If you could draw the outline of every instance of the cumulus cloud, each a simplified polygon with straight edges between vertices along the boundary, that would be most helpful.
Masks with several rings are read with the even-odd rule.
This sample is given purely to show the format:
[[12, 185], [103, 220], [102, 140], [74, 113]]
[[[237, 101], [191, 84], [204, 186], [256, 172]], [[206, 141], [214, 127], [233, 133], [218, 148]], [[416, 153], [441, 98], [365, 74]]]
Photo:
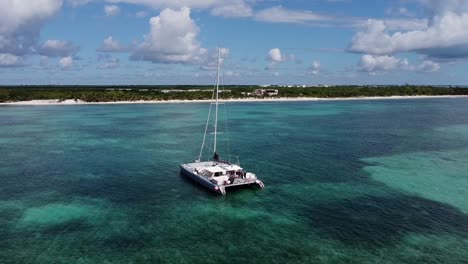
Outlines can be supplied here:
[[468, 1], [462, 0], [434, 1], [436, 0], [418, 0], [433, 12], [428, 22], [427, 26], [421, 29], [392, 32], [388, 25], [383, 20], [368, 20], [366, 30], [357, 33], [352, 40], [348, 50], [352, 52], [373, 54], [376, 55], [386, 55], [404, 52], [415, 52], [426, 55], [430, 57], [444, 59], [453, 59], [457, 58], [468, 57], [468, 34], [465, 32], [468, 27]]
[[440, 66], [438, 63], [428, 60], [426, 60], [424, 61], [413, 70], [415, 70], [419, 72], [436, 72], [440, 70]]
[[272, 48], [268, 53], [267, 59], [271, 61], [272, 62], [281, 62], [283, 61], [283, 57], [280, 49], [278, 48]]
[[199, 32], [199, 28], [190, 16], [190, 8], [184, 7], [179, 10], [166, 9], [161, 12], [159, 16], [150, 18], [150, 32], [146, 34], [142, 43], [138, 44], [130, 58], [134, 60], [141, 60], [150, 61], [156, 63], [175, 63], [192, 64], [200, 61], [207, 51], [201, 47], [197, 37]]
[[[37, 0], [33, 1], [3, 0], [0, 4], [0, 63], [2, 67], [9, 67], [24, 66], [25, 56], [41, 54], [41, 63], [43, 64], [48, 61], [48, 57], [61, 57], [59, 64], [66, 69], [73, 65], [73, 58], [79, 50], [79, 47], [75, 46], [71, 42], [59, 40], [48, 40], [39, 44], [39, 38], [41, 29], [45, 22], [55, 16], [61, 8], [63, 4], [63, 0]], [[78, 4], [78, 2], [69, 2], [72, 4]]]
[[278, 64], [289, 61], [296, 62], [297, 64], [301, 64], [303, 62], [299, 59], [296, 59], [296, 56], [293, 54], [285, 54], [278, 48], [274, 48], [270, 50], [269, 51], [266, 58], [266, 60], [270, 62], [269, 63], [265, 68], [265, 70], [273, 70], [277, 68]]
[[22, 56], [33, 52], [39, 38], [41, 28], [45, 21], [46, 21], [55, 15], [60, 9], [62, 5], [62, 0], [41, 0], [29, 1], [3, 0], [0, 3], [0, 53], [8, 53], [17, 56]]
[[107, 5], [104, 7], [104, 11], [107, 17], [108, 16], [115, 16], [119, 14], [120, 12], [120, 7], [116, 5]]
[[269, 51], [267, 56], [266, 59], [269, 63], [265, 68], [265, 70], [272, 70], [276, 69], [278, 64], [286, 60], [279, 48], [274, 48]]
[[64, 57], [59, 60], [59, 63], [62, 69], [68, 69], [72, 67], [73, 67], [74, 61], [72, 57], [70, 56], [66, 56], [68, 57]]
[[25, 26], [31, 26], [32, 23], [42, 22], [46, 19], [54, 15], [62, 7], [62, 0], [44, 0], [28, 1], [6, 0], [0, 1], [0, 33], [12, 33]]
[[103, 52], [122, 52], [127, 51], [127, 48], [121, 44], [111, 36], [105, 38], [103, 42], [101, 47], [98, 50], [98, 51]]
[[362, 56], [359, 65], [359, 71], [369, 72], [390, 71], [406, 67], [408, 64], [408, 60], [402, 60], [398, 58], [391, 56], [383, 55], [385, 56], [376, 56], [367, 54]]
[[[150, 28], [149, 33], [145, 34], [142, 41], [134, 43], [130, 46], [123, 45], [116, 40], [111, 35], [104, 39], [101, 47], [96, 50], [104, 53], [113, 52], [129, 52], [131, 60], [149, 61], [155, 63], [168, 63], [195, 64], [200, 66], [200, 69], [212, 69], [216, 67], [216, 60], [218, 55], [217, 50], [208, 50], [202, 47], [197, 38], [199, 33], [199, 29], [194, 20], [190, 17], [191, 11], [189, 8], [181, 8], [180, 10], [164, 9], [159, 16], [153, 17], [149, 20]], [[100, 68], [112, 68], [117, 65], [115, 58], [113, 61], [108, 61]], [[221, 55], [223, 59], [229, 56], [230, 50], [226, 48], [221, 48]]]
[[316, 60], [314, 60], [308, 70], [308, 73], [312, 75], [317, 75], [319, 74], [321, 69], [321, 65], [320, 61]]
[[0, 53], [0, 67], [15, 67], [22, 66], [23, 64], [22, 58], [19, 57], [12, 54], [4, 53]]
[[393, 56], [381, 55], [383, 56], [366, 54], [362, 56], [360, 62], [358, 66], [358, 70], [364, 72], [374, 73], [378, 72], [401, 71], [429, 72], [435, 72], [439, 70], [441, 66], [437, 63], [429, 60], [424, 61], [418, 65], [411, 65], [407, 59], [401, 59]]
[[47, 40], [39, 47], [38, 52], [41, 55], [51, 57], [62, 57], [73, 56], [79, 51], [79, 47], [76, 46], [72, 43], [67, 41], [59, 40]]

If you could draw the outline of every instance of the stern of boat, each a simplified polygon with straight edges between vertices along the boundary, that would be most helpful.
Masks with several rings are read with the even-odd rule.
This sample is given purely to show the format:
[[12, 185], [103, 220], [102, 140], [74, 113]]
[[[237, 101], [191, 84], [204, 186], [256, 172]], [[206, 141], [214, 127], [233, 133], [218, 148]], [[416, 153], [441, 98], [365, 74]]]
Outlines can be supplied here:
[[224, 186], [218, 186], [219, 190], [218, 188], [217, 192], [223, 195], [226, 195], [226, 191]]
[[259, 188], [264, 189], [265, 187], [263, 182], [259, 180], [256, 180], [256, 184], [257, 184]]

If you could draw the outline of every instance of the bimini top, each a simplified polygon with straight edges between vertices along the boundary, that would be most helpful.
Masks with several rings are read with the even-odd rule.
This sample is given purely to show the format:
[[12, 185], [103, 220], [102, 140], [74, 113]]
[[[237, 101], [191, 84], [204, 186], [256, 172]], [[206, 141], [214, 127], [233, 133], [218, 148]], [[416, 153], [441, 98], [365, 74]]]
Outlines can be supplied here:
[[228, 171], [235, 171], [242, 170], [242, 168], [237, 165], [229, 164], [230, 165], [220, 164], [219, 165], [203, 167], [203, 169], [211, 173], [222, 173]]
[[231, 164], [227, 165], [221, 165], [222, 168], [227, 171], [235, 171], [242, 170], [242, 168], [237, 165]]
[[215, 173], [222, 172], [226, 171], [226, 170], [218, 166], [212, 166], [208, 167], [204, 167], [203, 169], [205, 169], [205, 170], [210, 172], [211, 173]]

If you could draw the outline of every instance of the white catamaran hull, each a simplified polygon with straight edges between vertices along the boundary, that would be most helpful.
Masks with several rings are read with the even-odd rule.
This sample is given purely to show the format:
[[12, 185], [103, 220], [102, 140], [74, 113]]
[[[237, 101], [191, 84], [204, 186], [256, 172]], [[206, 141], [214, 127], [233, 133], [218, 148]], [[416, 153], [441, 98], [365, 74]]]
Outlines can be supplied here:
[[[197, 168], [202, 168], [207, 166], [214, 166], [217, 164], [213, 162], [194, 162], [196, 163], [181, 164], [180, 166], [182, 174], [187, 177], [214, 192], [224, 195], [226, 194], [226, 188], [240, 186], [256, 186], [260, 188], [264, 188], [263, 182], [259, 180], [254, 176], [252, 178], [240, 177], [231, 177], [225, 176], [223, 177], [227, 177], [227, 181], [221, 181], [215, 178], [222, 178], [223, 176], [217, 177], [209, 178], [197, 172]], [[206, 163], [212, 163], [209, 165]]]

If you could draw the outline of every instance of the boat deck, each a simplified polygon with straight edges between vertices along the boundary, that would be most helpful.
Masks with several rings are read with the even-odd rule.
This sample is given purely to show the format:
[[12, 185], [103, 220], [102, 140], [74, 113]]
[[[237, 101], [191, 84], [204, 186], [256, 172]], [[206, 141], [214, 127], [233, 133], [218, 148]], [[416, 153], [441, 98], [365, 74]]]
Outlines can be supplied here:
[[256, 178], [255, 174], [243, 171], [241, 167], [237, 165], [222, 161], [205, 161], [203, 162], [196, 162], [184, 164], [181, 164], [181, 168], [185, 171], [184, 174], [185, 174], [194, 180], [211, 189], [223, 194], [226, 194], [226, 188], [246, 185], [257, 185], [261, 188], [265, 188], [262, 182]]

